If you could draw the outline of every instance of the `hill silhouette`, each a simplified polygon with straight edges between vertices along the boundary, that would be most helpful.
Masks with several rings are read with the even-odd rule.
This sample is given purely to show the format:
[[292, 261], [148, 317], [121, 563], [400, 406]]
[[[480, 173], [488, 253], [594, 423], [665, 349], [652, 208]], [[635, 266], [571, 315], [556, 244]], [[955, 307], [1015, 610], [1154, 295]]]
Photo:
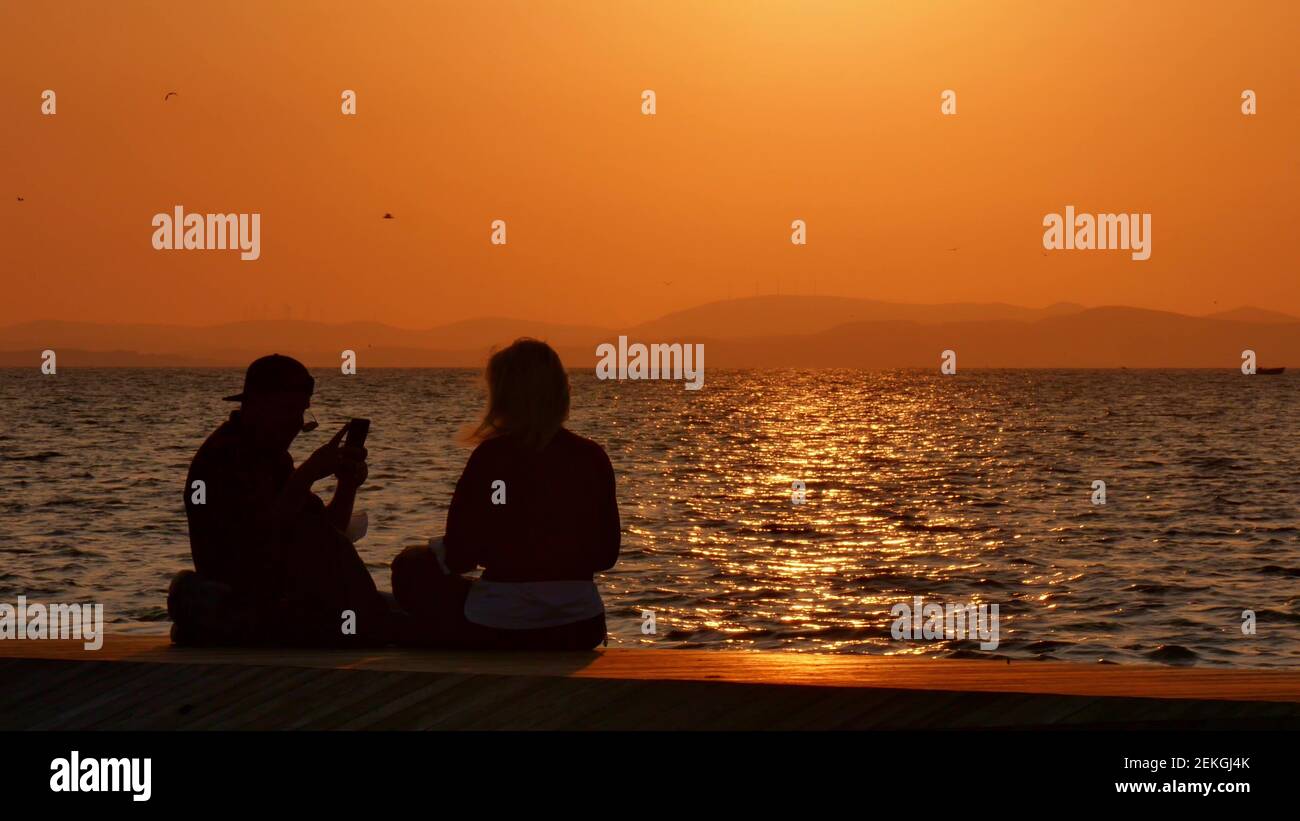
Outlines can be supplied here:
[[904, 304], [861, 299], [826, 296], [796, 296], [763, 296], [715, 302], [668, 314], [660, 318], [633, 327], [626, 333], [644, 338], [708, 334], [721, 337], [751, 336], [760, 331], [785, 334], [815, 333], [848, 323], [868, 321], [912, 321], [931, 324], [960, 321], [1022, 320], [1026, 321], [1069, 314], [1084, 310], [1083, 306], [1065, 303], [1037, 309], [997, 303]]
[[1271, 323], [1286, 322], [1300, 322], [1300, 318], [1279, 312], [1270, 310], [1251, 307], [1241, 307], [1235, 309], [1213, 313], [1206, 316], [1205, 318], [1241, 321]]
[[968, 303], [916, 305], [822, 296], [765, 296], [709, 303], [624, 329], [494, 317], [455, 322], [424, 329], [403, 329], [375, 322], [327, 323], [297, 320], [246, 321], [199, 327], [159, 324], [106, 324], [42, 320], [0, 327], [0, 366], [35, 366], [43, 349], [59, 350], [61, 366], [241, 366], [270, 350], [296, 356], [313, 367], [337, 367], [343, 349], [355, 350], [362, 367], [482, 367], [487, 352], [525, 334], [548, 340], [573, 368], [595, 366], [595, 346], [626, 334], [631, 341], [706, 343], [706, 367], [936, 367], [942, 350], [956, 350], [960, 367], [1238, 367], [1242, 349], [1255, 349], [1261, 365], [1300, 364], [1300, 319], [1250, 306], [1201, 317], [1120, 306], [1088, 308], [1066, 303], [1035, 309], [1013, 305]]
[[764, 367], [937, 368], [943, 350], [957, 351], [959, 368], [1238, 368], [1244, 348], [1254, 350], [1261, 365], [1280, 365], [1300, 361], [1300, 323], [1253, 323], [1192, 317], [1171, 313], [1121, 307], [1103, 307], [1029, 322], [1004, 320], [926, 324], [908, 321], [850, 323], [814, 334], [754, 337], [742, 339], [715, 339], [706, 344], [706, 364], [715, 367]]

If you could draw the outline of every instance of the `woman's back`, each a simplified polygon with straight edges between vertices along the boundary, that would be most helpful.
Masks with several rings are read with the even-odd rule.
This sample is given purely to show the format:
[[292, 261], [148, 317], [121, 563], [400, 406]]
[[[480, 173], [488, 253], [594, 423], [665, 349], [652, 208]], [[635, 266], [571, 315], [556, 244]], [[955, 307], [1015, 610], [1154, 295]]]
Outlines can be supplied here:
[[592, 574], [612, 567], [619, 556], [620, 528], [613, 470], [605, 451], [595, 442], [561, 428], [540, 451], [527, 445], [510, 433], [486, 439], [474, 451], [456, 487], [448, 515], [444, 540], [448, 569], [460, 574], [481, 565], [484, 580], [508, 582], [592, 579]]

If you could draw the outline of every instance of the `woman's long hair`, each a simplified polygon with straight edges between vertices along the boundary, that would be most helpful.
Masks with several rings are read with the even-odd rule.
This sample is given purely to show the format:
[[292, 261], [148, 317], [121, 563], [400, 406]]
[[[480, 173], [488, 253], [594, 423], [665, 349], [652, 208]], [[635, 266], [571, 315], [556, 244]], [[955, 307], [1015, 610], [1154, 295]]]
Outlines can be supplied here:
[[492, 354], [486, 368], [488, 403], [483, 419], [466, 437], [472, 444], [503, 435], [513, 435], [528, 447], [539, 450], [547, 444], [567, 419], [570, 405], [570, 390], [567, 374], [557, 353], [545, 342], [529, 338], [520, 338], [509, 346]]

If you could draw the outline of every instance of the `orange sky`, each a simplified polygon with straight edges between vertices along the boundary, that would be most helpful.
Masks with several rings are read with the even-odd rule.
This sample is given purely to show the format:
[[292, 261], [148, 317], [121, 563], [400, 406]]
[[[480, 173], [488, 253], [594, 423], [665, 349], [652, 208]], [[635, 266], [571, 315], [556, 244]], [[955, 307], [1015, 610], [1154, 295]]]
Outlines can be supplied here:
[[[39, 318], [204, 323], [251, 318], [375, 319], [414, 328], [488, 314], [617, 325], [727, 296], [804, 292], [920, 302], [970, 301], [1118, 303], [1201, 313], [1249, 304], [1300, 314], [1295, 242], [1300, 153], [1300, 4], [1167, 2], [1011, 3], [626, 2], [152, 3], [0, 3], [0, 324]], [[1151, 212], [1153, 257], [1138, 263], [1122, 252], [1042, 252], [1042, 217], [1072, 204], [1082, 211]], [[151, 217], [180, 204], [191, 210], [262, 214], [262, 259], [243, 263], [235, 251], [153, 251]], [[948, 87], [958, 92], [958, 116], [940, 116], [939, 94]], [[809, 245], [790, 245], [790, 221], [807, 220]], [[508, 220], [509, 245], [492, 247], [489, 224]], [[58, 93], [58, 114], [41, 116], [40, 94], [47, 87]], [[341, 115], [339, 93], [358, 92], [358, 117]], [[1259, 93], [1259, 115], [1239, 113], [1245, 87]], [[640, 114], [640, 92], [657, 91], [658, 114]]]

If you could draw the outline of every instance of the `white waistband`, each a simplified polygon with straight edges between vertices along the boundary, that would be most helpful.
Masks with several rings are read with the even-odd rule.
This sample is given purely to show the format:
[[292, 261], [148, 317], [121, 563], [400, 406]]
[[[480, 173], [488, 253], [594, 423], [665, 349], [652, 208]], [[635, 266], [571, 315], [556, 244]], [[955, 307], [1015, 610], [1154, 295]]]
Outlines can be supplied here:
[[499, 629], [529, 629], [558, 626], [588, 619], [604, 613], [604, 607], [596, 583], [588, 580], [567, 580], [532, 582], [502, 582], [486, 581], [479, 579], [471, 585], [464, 607], [464, 615], [470, 622]]

